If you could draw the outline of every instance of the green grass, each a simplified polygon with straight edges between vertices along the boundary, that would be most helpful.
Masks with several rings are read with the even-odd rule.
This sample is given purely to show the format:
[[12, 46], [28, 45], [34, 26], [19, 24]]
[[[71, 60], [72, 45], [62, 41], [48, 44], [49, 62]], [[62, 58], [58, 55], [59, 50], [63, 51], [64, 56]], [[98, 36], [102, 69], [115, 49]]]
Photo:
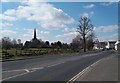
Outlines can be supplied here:
[[5, 53], [4, 53], [1, 55], [5, 57], [5, 59], [8, 58], [6, 59], [11, 58], [23, 58], [37, 56], [44, 56], [48, 55], [46, 56], [51, 55], [60, 54], [73, 53], [78, 53], [82, 52], [82, 50], [78, 50], [64, 49], [59, 49], [45, 48], [36, 48], [24, 49], [24, 50], [12, 48], [11, 49], [7, 49], [6, 51], [6, 49], [2, 49], [2, 52], [5, 52], [10, 55], [5, 55]]

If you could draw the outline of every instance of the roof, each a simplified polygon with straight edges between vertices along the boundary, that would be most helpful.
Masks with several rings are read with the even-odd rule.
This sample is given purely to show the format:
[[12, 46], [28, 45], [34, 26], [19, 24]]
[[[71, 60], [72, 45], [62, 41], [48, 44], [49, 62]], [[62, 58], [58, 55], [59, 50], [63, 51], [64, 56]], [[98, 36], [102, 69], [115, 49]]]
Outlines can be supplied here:
[[120, 43], [119, 39], [115, 44], [116, 45]]
[[115, 41], [109, 41], [107, 42], [115, 44], [117, 42]]
[[105, 44], [107, 42], [100, 42], [100, 44]]

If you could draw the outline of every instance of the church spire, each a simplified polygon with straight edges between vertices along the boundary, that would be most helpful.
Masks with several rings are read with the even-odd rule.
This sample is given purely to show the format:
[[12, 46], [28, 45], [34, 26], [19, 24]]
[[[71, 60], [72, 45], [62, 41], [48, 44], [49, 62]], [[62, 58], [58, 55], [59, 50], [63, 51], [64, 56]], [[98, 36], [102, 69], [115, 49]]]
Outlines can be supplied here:
[[34, 39], [37, 39], [36, 34], [36, 28], [34, 28]]

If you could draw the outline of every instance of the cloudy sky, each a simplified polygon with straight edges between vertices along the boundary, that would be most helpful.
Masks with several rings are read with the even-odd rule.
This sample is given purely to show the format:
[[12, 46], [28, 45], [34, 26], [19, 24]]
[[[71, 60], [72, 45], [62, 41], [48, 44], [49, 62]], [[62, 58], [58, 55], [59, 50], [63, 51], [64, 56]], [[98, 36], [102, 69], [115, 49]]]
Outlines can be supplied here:
[[0, 11], [0, 20], [2, 20], [0, 32], [3, 35], [0, 37], [8, 36], [11, 38], [21, 39], [23, 43], [24, 42], [27, 40], [31, 40], [33, 37], [33, 29], [36, 28], [37, 30], [37, 38], [45, 41], [48, 40], [51, 42], [57, 41], [59, 40], [66, 43], [70, 43], [73, 38], [78, 34], [76, 31], [77, 26], [78, 28], [78, 21], [82, 15], [89, 16], [93, 25], [95, 26], [94, 30], [95, 30], [96, 35], [99, 40], [100, 41], [113, 40], [117, 40], [118, 36], [118, 7], [117, 3], [97, 2], [34, 2], [28, 1], [26, 2], [2, 2], [1, 5], [2, 7], [2, 11]]

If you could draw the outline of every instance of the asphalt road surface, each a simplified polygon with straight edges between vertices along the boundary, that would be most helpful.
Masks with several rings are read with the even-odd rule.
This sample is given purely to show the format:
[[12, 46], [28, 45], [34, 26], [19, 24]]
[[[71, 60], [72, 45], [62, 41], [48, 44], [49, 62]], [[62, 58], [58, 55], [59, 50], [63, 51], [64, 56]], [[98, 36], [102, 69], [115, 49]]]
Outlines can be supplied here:
[[88, 54], [81, 55], [79, 54], [75, 54], [67, 55], [57, 56], [49, 57], [39, 58], [23, 60], [12, 61], [4, 62], [2, 64], [2, 80], [5, 81], [68, 81], [77, 74], [84, 69], [90, 65], [103, 58], [110, 56], [116, 52], [112, 51], [103, 51], [103, 52]]

